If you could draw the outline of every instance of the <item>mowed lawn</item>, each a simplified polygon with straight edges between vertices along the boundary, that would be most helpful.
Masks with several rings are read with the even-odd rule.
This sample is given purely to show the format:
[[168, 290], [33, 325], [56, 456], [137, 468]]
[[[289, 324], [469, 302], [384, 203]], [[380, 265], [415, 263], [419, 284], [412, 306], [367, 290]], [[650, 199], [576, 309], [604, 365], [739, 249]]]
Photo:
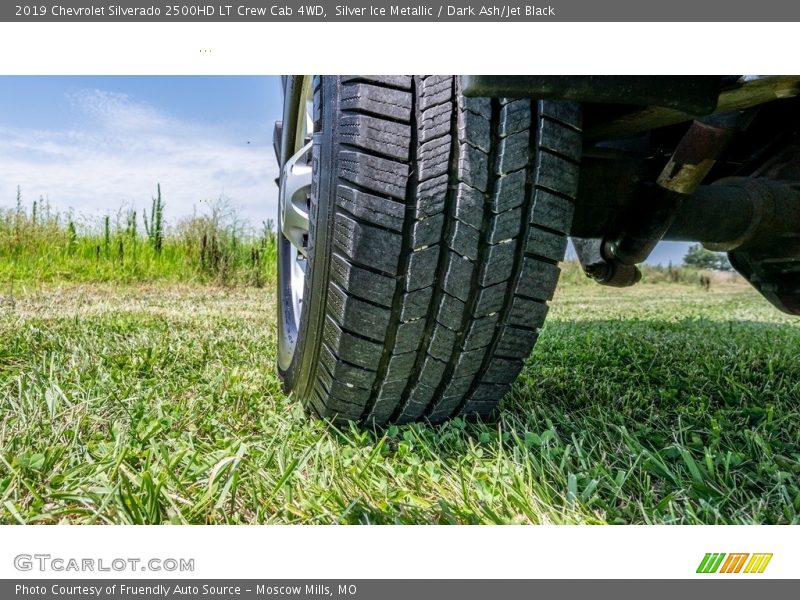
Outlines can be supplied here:
[[541, 338], [513, 394], [504, 401], [495, 424], [452, 422], [441, 427], [403, 426], [377, 432], [310, 419], [296, 400], [283, 395], [275, 371], [275, 294], [269, 289], [169, 285], [51, 284], [0, 296], [0, 523], [800, 523], [800, 323], [779, 313], [745, 285], [715, 286], [709, 293], [681, 284], [645, 284], [623, 292], [590, 285], [565, 286], [559, 291]]

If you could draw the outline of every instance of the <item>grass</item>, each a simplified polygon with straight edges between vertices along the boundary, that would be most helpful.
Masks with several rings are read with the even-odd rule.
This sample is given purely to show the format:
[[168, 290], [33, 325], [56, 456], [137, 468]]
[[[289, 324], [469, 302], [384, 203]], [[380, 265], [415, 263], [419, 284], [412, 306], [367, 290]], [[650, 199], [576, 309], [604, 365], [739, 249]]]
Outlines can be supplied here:
[[270, 289], [193, 284], [17, 283], [12, 296], [6, 284], [0, 309], [0, 523], [800, 523], [800, 327], [742, 284], [722, 283], [707, 293], [684, 283], [645, 284], [623, 291], [569, 283], [558, 291], [546, 328], [522, 376], [491, 425], [457, 420], [436, 428], [417, 424], [376, 432], [309, 419], [296, 401], [283, 395], [273, 366], [276, 347], [274, 292]]
[[239, 222], [235, 212], [223, 199], [210, 203], [205, 212], [182, 220], [169, 229], [164, 218], [160, 187], [149, 212], [138, 213], [133, 209], [119, 210], [114, 218], [108, 215], [98, 220], [76, 218], [72, 213], [61, 213], [51, 210], [47, 202], [40, 199], [25, 208], [19, 195], [15, 209], [0, 208], [0, 282], [13, 291], [15, 287], [69, 281], [80, 282], [147, 283], [156, 281], [165, 283], [188, 282], [262, 287], [276, 279], [276, 239], [272, 221], [265, 222], [260, 232], [249, 231]]

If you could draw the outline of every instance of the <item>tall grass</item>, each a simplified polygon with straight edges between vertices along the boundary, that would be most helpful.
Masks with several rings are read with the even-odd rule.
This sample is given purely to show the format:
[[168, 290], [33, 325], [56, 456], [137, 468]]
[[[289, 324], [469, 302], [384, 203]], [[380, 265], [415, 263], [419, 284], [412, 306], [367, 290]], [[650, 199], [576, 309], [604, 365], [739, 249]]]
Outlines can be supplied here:
[[120, 209], [115, 216], [107, 215], [99, 219], [79, 219], [71, 212], [54, 211], [46, 200], [40, 199], [26, 207], [18, 190], [15, 208], [0, 209], [0, 284], [64, 281], [99, 281], [132, 283], [144, 281], [203, 282], [225, 285], [243, 285], [262, 286], [275, 280], [276, 235], [271, 220], [267, 220], [260, 231], [254, 231], [241, 223], [232, 208], [222, 200], [212, 204], [205, 213], [197, 213], [170, 226], [164, 216], [160, 185], [149, 215], [146, 211], [139, 216], [134, 209]]

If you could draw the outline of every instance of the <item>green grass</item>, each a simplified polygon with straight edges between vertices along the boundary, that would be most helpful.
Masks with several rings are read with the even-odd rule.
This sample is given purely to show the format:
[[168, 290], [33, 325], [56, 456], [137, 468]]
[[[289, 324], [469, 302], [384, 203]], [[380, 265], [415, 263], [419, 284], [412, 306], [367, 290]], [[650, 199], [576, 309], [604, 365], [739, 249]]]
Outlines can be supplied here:
[[683, 284], [653, 284], [622, 291], [568, 284], [559, 291], [543, 334], [514, 393], [503, 402], [496, 424], [474, 424], [456, 420], [437, 428], [417, 424], [375, 432], [309, 419], [297, 402], [282, 395], [273, 364], [276, 349], [274, 292], [268, 288], [159, 284], [33, 284], [4, 286], [0, 310], [0, 523], [799, 523], [800, 515], [800, 328], [743, 285], [716, 285], [709, 294]]
[[40, 199], [28, 210], [20, 204], [14, 209], [0, 208], [0, 284], [13, 291], [15, 286], [35, 286], [43, 283], [72, 282], [109, 282], [126, 284], [155, 282], [172, 283], [211, 283], [223, 285], [249, 285], [260, 287], [274, 281], [276, 276], [276, 238], [271, 221], [264, 223], [261, 232], [246, 230], [238, 221], [236, 214], [222, 201], [212, 204], [205, 213], [186, 218], [169, 228], [159, 215], [161, 210], [155, 200], [150, 218], [130, 210], [113, 220], [108, 216], [96, 221], [77, 221], [72, 214], [54, 212]]

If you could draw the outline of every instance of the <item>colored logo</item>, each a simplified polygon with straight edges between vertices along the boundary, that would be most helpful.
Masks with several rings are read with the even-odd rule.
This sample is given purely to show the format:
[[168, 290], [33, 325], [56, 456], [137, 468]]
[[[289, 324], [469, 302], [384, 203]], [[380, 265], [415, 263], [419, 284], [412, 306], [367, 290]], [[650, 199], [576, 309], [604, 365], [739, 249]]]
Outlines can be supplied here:
[[728, 574], [739, 573], [763, 573], [773, 556], [773, 553], [732, 553], [728, 554], [724, 553], [706, 553], [696, 570], [697, 573], [724, 573]]

